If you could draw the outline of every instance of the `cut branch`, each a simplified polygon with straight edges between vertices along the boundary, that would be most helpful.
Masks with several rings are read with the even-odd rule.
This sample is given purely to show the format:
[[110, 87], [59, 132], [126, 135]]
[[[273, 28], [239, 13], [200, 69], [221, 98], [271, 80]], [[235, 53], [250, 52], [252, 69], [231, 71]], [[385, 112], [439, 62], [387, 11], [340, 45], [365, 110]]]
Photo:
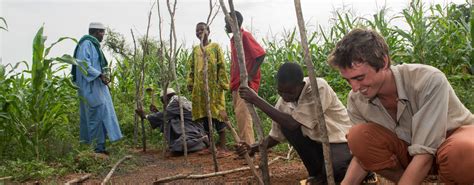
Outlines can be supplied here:
[[[228, 119], [227, 113], [225, 111], [221, 111], [220, 114], [223, 117], [224, 121], [224, 122], [230, 130], [233, 137], [235, 141], [235, 143], [240, 143], [241, 141], [241, 140], [234, 128], [232, 126]], [[259, 183], [260, 184], [264, 184], [262, 179], [258, 174], [257, 169], [255, 168], [253, 160], [250, 157], [247, 151], [244, 155], [244, 157], [252, 172], [255, 177]]]
[[[247, 166], [248, 167], [243, 167], [229, 170], [217, 172], [210, 173], [206, 174], [194, 175], [190, 174], [186, 175], [187, 174], [181, 174], [169, 177], [167, 177], [159, 179], [152, 184], [158, 184], [168, 182], [175, 180], [184, 179], [199, 179], [212, 177], [217, 176], [224, 175], [237, 172], [248, 170], [251, 168]], [[285, 158], [281, 156], [277, 156], [279, 157], [276, 157], [267, 164], [270, 165], [277, 161], [277, 160], [284, 159], [286, 159]], [[254, 168], [259, 168], [259, 166], [254, 166]]]
[[323, 155], [324, 157], [327, 181], [329, 185], [333, 185], [335, 184], [332, 164], [330, 146], [328, 137], [327, 132], [326, 123], [325, 121], [319, 93], [318, 89], [318, 84], [316, 79], [316, 75], [314, 71], [314, 67], [312, 62], [311, 55], [309, 49], [306, 35], [306, 31], [304, 23], [303, 12], [302, 14], [301, 4], [300, 0], [294, 0], [295, 7], [301, 40], [301, 44], [303, 48], [304, 59], [307, 69], [309, 76], [312, 89], [317, 89], [310, 92], [315, 103], [313, 107], [310, 108], [310, 112], [315, 113], [318, 120], [318, 126], [321, 133], [321, 137], [323, 148]]
[[[236, 48], [240, 72], [240, 87], [248, 87], [248, 75], [244, 59], [245, 59], [240, 30], [235, 13], [231, 16], [227, 10], [223, 0], [219, 0], [222, 9], [225, 16], [226, 21], [230, 23], [233, 35], [234, 45], [235, 43]], [[257, 136], [259, 144], [259, 149], [261, 157], [260, 165], [261, 167], [263, 180], [265, 184], [270, 184], [270, 179], [268, 165], [267, 148], [267, 144], [268, 143], [264, 142], [263, 136], [264, 134], [260, 119], [253, 105], [247, 102], [247, 107], [250, 113], [255, 127], [257, 131]], [[228, 1], [231, 12], [235, 12], [233, 2], [233, 0]]]
[[69, 184], [79, 183], [84, 181], [90, 177], [92, 175], [90, 174], [86, 174], [86, 175], [76, 178], [66, 182], [65, 185], [71, 185]]
[[120, 163], [121, 164], [124, 160], [129, 159], [133, 157], [130, 155], [128, 155], [124, 157], [117, 162], [109, 172], [106, 177], [102, 182], [101, 185], [105, 185], [109, 180], [112, 176], [114, 172]]

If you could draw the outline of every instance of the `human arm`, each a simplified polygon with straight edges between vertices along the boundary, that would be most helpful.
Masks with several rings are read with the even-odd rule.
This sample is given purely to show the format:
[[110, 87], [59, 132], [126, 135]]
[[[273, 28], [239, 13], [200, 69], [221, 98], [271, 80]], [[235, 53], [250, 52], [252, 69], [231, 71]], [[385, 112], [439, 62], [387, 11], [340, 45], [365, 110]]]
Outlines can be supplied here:
[[[259, 152], [259, 144], [257, 143], [250, 145], [244, 142], [239, 142], [236, 149], [236, 153], [240, 156], [244, 156], [243, 155], [248, 152], [249, 155], [252, 156], [257, 152]], [[275, 145], [279, 144], [279, 142], [271, 137], [272, 136], [267, 136], [264, 140], [265, 143], [267, 143], [267, 149], [270, 148], [274, 147]]]
[[188, 73], [186, 83], [187, 81], [187, 90], [190, 92], [192, 92], [193, 87], [194, 83], [194, 49], [193, 49], [189, 60], [188, 61], [187, 66], [188, 64]]
[[360, 184], [364, 179], [367, 176], [368, 172], [363, 169], [358, 160], [356, 157], [353, 157], [349, 165], [343, 180], [341, 183], [341, 185], [345, 185]]
[[263, 54], [263, 55], [256, 58], [256, 61], [249, 73], [248, 72], [249, 76], [248, 77], [249, 81], [253, 80], [257, 72], [260, 67], [260, 66], [263, 62], [265, 57], [265, 54]]
[[228, 90], [230, 89], [229, 82], [229, 78], [227, 74], [223, 51], [219, 45], [218, 44], [216, 49], [217, 61], [217, 67], [218, 83], [219, 87], [223, 90]]
[[82, 66], [87, 72], [87, 74], [83, 74], [84, 78], [87, 82], [90, 82], [101, 76], [101, 72], [93, 66], [93, 56], [97, 55], [98, 56], [99, 55], [96, 50], [94, 45], [90, 41], [86, 40], [81, 43], [76, 54], [76, 58], [79, 60], [78, 64]]
[[273, 120], [283, 127], [290, 130], [294, 130], [300, 127], [301, 123], [300, 123], [294, 119], [291, 115], [282, 112], [275, 108], [263, 99], [256, 94], [255, 91], [248, 87], [240, 87], [239, 89], [239, 93], [242, 99], [246, 100], [248, 102], [253, 104], [260, 109], [266, 114]]
[[415, 155], [404, 172], [398, 183], [403, 185], [407, 184], [421, 184], [431, 168], [433, 161], [433, 155], [429, 154], [418, 154], [420, 155]]

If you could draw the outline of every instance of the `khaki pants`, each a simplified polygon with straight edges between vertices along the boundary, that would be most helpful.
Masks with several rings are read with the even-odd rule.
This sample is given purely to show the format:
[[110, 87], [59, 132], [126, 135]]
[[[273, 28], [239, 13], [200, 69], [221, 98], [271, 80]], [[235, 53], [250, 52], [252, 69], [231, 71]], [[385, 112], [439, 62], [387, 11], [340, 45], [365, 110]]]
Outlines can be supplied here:
[[250, 145], [251, 144], [255, 143], [255, 139], [253, 129], [253, 124], [251, 116], [246, 104], [245, 100], [241, 99], [239, 93], [238, 95], [238, 91], [232, 91], [233, 102], [237, 125], [238, 129], [238, 132], [240, 139]]
[[[372, 123], [366, 124], [359, 124], [352, 127], [347, 136], [349, 147], [353, 155], [360, 161], [361, 165], [365, 170], [377, 172], [379, 170], [395, 167], [397, 163], [406, 168], [412, 159], [408, 152], [408, 143], [398, 138], [394, 133], [382, 126]], [[436, 169], [433, 174], [437, 173], [442, 181], [447, 184], [474, 184], [474, 175], [472, 175], [474, 167], [474, 143], [472, 137], [474, 134], [474, 125], [467, 125], [458, 128], [447, 134], [447, 138], [439, 147], [436, 154], [432, 169]]]

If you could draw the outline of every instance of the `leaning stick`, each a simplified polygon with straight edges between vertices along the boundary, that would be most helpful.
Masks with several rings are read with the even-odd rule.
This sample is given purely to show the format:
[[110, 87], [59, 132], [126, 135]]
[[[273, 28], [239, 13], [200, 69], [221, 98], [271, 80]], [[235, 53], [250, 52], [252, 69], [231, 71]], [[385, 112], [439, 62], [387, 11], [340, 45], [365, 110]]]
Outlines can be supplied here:
[[318, 84], [316, 78], [310, 52], [308, 47], [308, 43], [306, 35], [306, 31], [302, 12], [300, 0], [294, 0], [295, 7], [297, 18], [298, 25], [301, 39], [301, 45], [303, 49], [304, 58], [309, 76], [312, 89], [317, 89], [310, 92], [315, 104], [311, 108], [311, 112], [314, 112], [316, 114], [316, 118], [318, 118], [318, 127], [321, 132], [321, 136], [323, 148], [323, 153], [325, 164], [327, 182], [329, 185], [333, 185], [335, 184], [333, 172], [333, 168], [331, 158], [331, 154], [329, 141], [327, 133], [326, 123], [325, 121], [318, 88]]
[[7, 177], [1, 177], [0, 180], [6, 180], [14, 178], [11, 176], [5, 176]]
[[[184, 179], [199, 179], [217, 176], [224, 175], [228, 174], [243, 171], [248, 170], [251, 168], [248, 166], [246, 167], [242, 167], [234, 169], [224, 171], [216, 172], [205, 174], [200, 174], [196, 175], [188, 174], [189, 175], [183, 174], [179, 174], [174, 176], [162, 178], [157, 180], [152, 184], [158, 184], [167, 182], [175, 180]], [[284, 157], [280, 156], [278, 156], [271, 160], [268, 164], [269, 165], [273, 164], [275, 162], [280, 159], [285, 159]], [[259, 168], [259, 166], [254, 166], [254, 168]]]
[[[230, 23], [233, 35], [233, 39], [235, 44], [238, 58], [240, 77], [240, 87], [248, 87], [248, 76], [244, 59], [245, 59], [245, 55], [242, 42], [240, 30], [235, 13], [231, 16], [227, 10], [223, 0], [219, 0], [222, 9], [225, 16], [226, 21]], [[253, 105], [247, 102], [246, 104], [251, 116], [255, 127], [257, 132], [257, 137], [259, 141], [259, 148], [261, 157], [260, 162], [262, 177], [265, 184], [270, 184], [270, 179], [268, 165], [267, 144], [264, 140], [264, 134], [262, 125], [259, 117]], [[230, 10], [232, 12], [236, 11], [234, 9], [233, 0], [228, 0]]]
[[117, 162], [109, 172], [106, 177], [102, 182], [101, 185], [105, 185], [109, 180], [120, 163], [122, 163], [124, 160], [132, 158], [132, 156], [130, 155], [128, 155], [124, 157]]
[[[230, 130], [233, 137], [236, 143], [240, 143], [241, 141], [241, 140], [237, 133], [230, 123], [228, 119], [227, 113], [223, 110], [224, 111], [220, 111], [220, 115], [223, 117], [224, 121], [224, 122]], [[262, 178], [259, 176], [257, 171], [253, 164], [254, 164], [247, 151], [244, 155], [244, 157], [252, 172], [256, 179], [258, 180], [259, 184], [264, 184]]]
[[65, 183], [65, 185], [70, 185], [70, 184], [82, 182], [89, 178], [91, 175], [92, 174], [86, 174], [86, 175], [73, 179]]

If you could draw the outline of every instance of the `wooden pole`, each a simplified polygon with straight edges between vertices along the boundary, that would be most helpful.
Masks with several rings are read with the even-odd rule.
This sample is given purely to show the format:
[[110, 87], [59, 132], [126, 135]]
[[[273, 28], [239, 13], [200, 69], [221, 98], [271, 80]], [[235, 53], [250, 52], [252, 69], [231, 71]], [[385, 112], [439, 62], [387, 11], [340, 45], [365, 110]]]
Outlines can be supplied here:
[[[158, 78], [158, 86], [162, 85], [161, 86], [164, 93], [165, 94], [167, 94], [166, 90], [167, 90], [169, 83], [170, 79], [169, 70], [165, 70], [163, 69], [166, 69], [165, 58], [165, 49], [166, 49], [163, 41], [162, 32], [162, 22], [160, 6], [159, 0], [156, 1], [157, 5], [157, 9], [158, 19], [160, 46], [157, 54], [158, 56], [158, 61], [161, 61], [162, 63], [162, 74], [163, 75]], [[162, 157], [165, 157], [167, 150], [168, 152], [169, 145], [168, 141], [166, 138], [168, 134], [170, 126], [167, 120], [167, 113], [166, 109], [167, 105], [163, 104], [163, 125], [164, 123], [163, 135], [165, 146], [163, 150], [162, 151]], [[168, 69], [170, 70], [171, 66], [169, 63]], [[166, 99], [166, 96], [162, 97]]]
[[[241, 37], [240, 28], [235, 14], [231, 17], [224, 4], [223, 0], [219, 0], [221, 5], [221, 9], [222, 9], [225, 15], [226, 20], [230, 23], [233, 34], [233, 38], [237, 53], [239, 65], [240, 73], [240, 87], [248, 87], [248, 76], [245, 63], [245, 59], [243, 47]], [[264, 134], [260, 119], [253, 105], [247, 102], [247, 107], [250, 113], [255, 127], [257, 131], [257, 136], [259, 144], [259, 148], [261, 157], [260, 166], [262, 173], [264, 184], [270, 184], [270, 179], [268, 166], [267, 147], [267, 143], [264, 142]], [[234, 7], [232, 0], [228, 0], [229, 5], [231, 12], [235, 12]]]
[[306, 34], [306, 28], [305, 30], [304, 20], [302, 12], [300, 0], [294, 0], [295, 7], [298, 24], [301, 40], [301, 44], [303, 48], [304, 59], [307, 69], [309, 76], [312, 89], [311, 94], [315, 102], [315, 106], [310, 110], [315, 114], [318, 119], [318, 126], [321, 133], [321, 137], [323, 148], [323, 152], [325, 163], [326, 174], [327, 178], [327, 182], [329, 185], [333, 185], [335, 184], [333, 172], [333, 168], [332, 164], [330, 147], [325, 120], [320, 98], [318, 84], [316, 79], [316, 75], [314, 71], [314, 67], [312, 63], [311, 54], [309, 50]]
[[200, 45], [200, 49], [202, 53], [204, 63], [203, 66], [203, 77], [204, 83], [206, 111], [207, 115], [209, 132], [209, 137], [210, 141], [213, 160], [215, 173], [219, 171], [218, 166], [215, 143], [214, 138], [214, 132], [212, 120], [212, 114], [210, 108], [209, 84], [208, 75], [208, 56], [206, 52], [203, 44], [204, 40], [203, 41], [205, 35], [209, 35], [209, 34], [206, 29], [202, 35], [201, 34]]
[[187, 153], [188, 154], [187, 148], [187, 144], [186, 140], [187, 140], [186, 134], [184, 126], [184, 117], [181, 93], [179, 84], [176, 73], [176, 66], [175, 62], [176, 56], [176, 44], [177, 44], [174, 18], [175, 14], [177, 1], [175, 0], [171, 9], [170, 0], [167, 0], [167, 5], [168, 11], [170, 15], [171, 24], [170, 25], [170, 61], [172, 69], [173, 79], [175, 82], [178, 98], [179, 107], [180, 111], [180, 123], [182, 134], [182, 138], [183, 148], [185, 160], [186, 164], [188, 161]]
[[[232, 126], [228, 119], [227, 113], [225, 111], [221, 111], [220, 114], [223, 118], [225, 123], [231, 132], [232, 135], [236, 143], [240, 143], [241, 141], [241, 140], [234, 128]], [[260, 185], [264, 184], [262, 179], [258, 174], [257, 170], [254, 165], [253, 161], [250, 157], [248, 153], [246, 153], [245, 152], [244, 157], [251, 170], [253, 174], [257, 180]]]

